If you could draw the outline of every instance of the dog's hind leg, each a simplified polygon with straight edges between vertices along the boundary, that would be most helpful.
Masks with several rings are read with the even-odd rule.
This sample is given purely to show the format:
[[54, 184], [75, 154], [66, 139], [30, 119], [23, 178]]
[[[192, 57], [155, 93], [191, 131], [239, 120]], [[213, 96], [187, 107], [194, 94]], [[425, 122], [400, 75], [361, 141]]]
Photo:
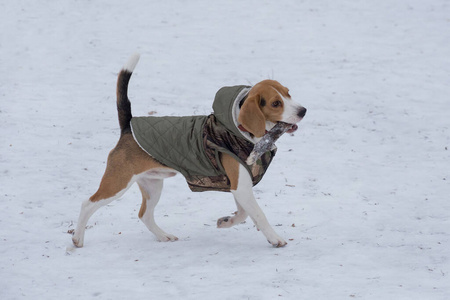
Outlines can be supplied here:
[[146, 226], [156, 237], [160, 241], [164, 242], [171, 241], [175, 241], [179, 239], [175, 236], [167, 233], [160, 228], [156, 223], [154, 217], [154, 211], [156, 206], [160, 199], [161, 193], [163, 186], [163, 179], [159, 178], [151, 178], [144, 176], [137, 181], [142, 194], [142, 204], [138, 215], [141, 220]]
[[133, 182], [129, 181], [131, 182], [123, 189], [119, 191], [115, 195], [99, 199], [94, 198], [95, 195], [98, 195], [98, 193], [95, 194], [87, 200], [85, 200], [82, 204], [80, 213], [76, 229], [72, 238], [73, 244], [78, 247], [83, 247], [85, 231], [87, 223], [91, 216], [100, 208], [107, 205], [113, 201], [118, 199], [126, 192]]
[[74, 235], [72, 238], [73, 244], [78, 247], [83, 247], [85, 231], [87, 223], [91, 216], [100, 208], [110, 203], [115, 200], [119, 199], [129, 188], [134, 182], [131, 177], [130, 180], [126, 186], [120, 190], [113, 192], [105, 193], [102, 188], [105, 184], [103, 179], [99, 189], [96, 193], [87, 200], [82, 203], [81, 209], [77, 225]]
[[113, 150], [108, 157], [108, 162], [106, 170], [99, 187], [96, 193], [82, 203], [81, 209], [76, 229], [72, 238], [73, 244], [78, 247], [83, 247], [86, 226], [89, 219], [98, 209], [120, 198], [136, 180], [136, 178], [131, 171], [122, 164], [117, 163], [116, 154], [118, 153]]

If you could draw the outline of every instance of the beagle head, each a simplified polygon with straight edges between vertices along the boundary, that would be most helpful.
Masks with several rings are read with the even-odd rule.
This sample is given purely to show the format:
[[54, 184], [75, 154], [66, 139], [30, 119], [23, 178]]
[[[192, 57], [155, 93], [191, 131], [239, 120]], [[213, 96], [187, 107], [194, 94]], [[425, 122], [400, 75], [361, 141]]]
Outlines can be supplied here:
[[249, 132], [258, 138], [263, 136], [267, 130], [270, 130], [279, 121], [295, 125], [287, 132], [294, 132], [298, 127], [296, 123], [300, 122], [306, 113], [306, 109], [292, 100], [289, 94], [289, 89], [285, 87], [275, 80], [265, 80], [260, 82], [251, 88], [246, 99], [241, 108], [238, 118], [238, 122]]

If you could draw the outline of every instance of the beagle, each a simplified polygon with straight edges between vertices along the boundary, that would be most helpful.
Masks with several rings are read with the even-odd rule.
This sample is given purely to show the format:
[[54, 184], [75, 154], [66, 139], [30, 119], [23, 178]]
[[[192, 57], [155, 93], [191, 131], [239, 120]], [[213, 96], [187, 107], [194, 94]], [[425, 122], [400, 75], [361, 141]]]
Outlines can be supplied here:
[[[217, 104], [229, 107], [230, 113], [219, 113], [215, 110], [213, 115], [193, 117], [194, 121], [180, 117], [169, 117], [169, 123], [165, 124], [163, 119], [156, 119], [159, 126], [165, 126], [162, 134], [151, 137], [138, 137], [139, 118], [132, 117], [130, 102], [127, 95], [128, 85], [132, 73], [139, 59], [139, 54], [134, 54], [118, 74], [117, 91], [117, 105], [121, 135], [115, 148], [109, 153], [106, 170], [96, 193], [82, 203], [77, 226], [72, 238], [73, 244], [77, 247], [83, 247], [86, 226], [89, 219], [99, 208], [106, 205], [119, 198], [136, 182], [142, 194], [142, 203], [138, 216], [159, 241], [177, 241], [177, 237], [164, 231], [155, 223], [154, 210], [160, 198], [164, 179], [175, 175], [180, 172], [186, 177], [191, 189], [195, 191], [193, 182], [201, 182], [203, 190], [214, 187], [217, 182], [226, 184], [225, 188], [216, 190], [230, 191], [234, 197], [237, 207], [236, 215], [219, 218], [217, 222], [217, 228], [227, 228], [244, 222], [249, 215], [256, 226], [265, 236], [270, 244], [276, 247], [284, 247], [287, 243], [273, 229], [255, 199], [252, 188], [262, 176], [257, 164], [250, 166], [246, 165], [245, 160], [255, 143], [259, 141], [267, 131], [280, 121], [293, 125], [289, 132], [293, 132], [298, 128], [296, 124], [305, 116], [306, 109], [292, 100], [288, 89], [275, 80], [264, 80], [251, 87], [240, 87], [228, 98]], [[208, 144], [215, 145], [216, 155], [210, 155], [211, 160], [204, 163], [197, 163], [195, 156], [191, 164], [195, 169], [202, 165], [209, 177], [199, 177], [196, 171], [181, 171], [170, 162], [166, 162], [166, 153], [175, 152], [175, 161], [184, 153], [190, 153], [192, 149], [177, 149], [178, 142], [169, 146], [164, 143], [168, 135], [174, 135], [177, 142], [187, 136], [186, 145], [193, 148], [199, 146], [198, 152], [208, 152], [202, 147]], [[201, 136], [196, 141], [191, 140], [193, 134], [182, 131], [188, 130], [184, 123], [176, 125], [178, 121], [192, 123]], [[225, 144], [240, 144], [241, 147], [237, 155], [219, 143], [225, 140]], [[157, 155], [145, 148], [143, 144], [153, 147], [156, 143], [164, 149]], [[207, 137], [206, 132], [224, 132], [227, 136], [214, 139]], [[228, 118], [230, 124], [221, 129], [215, 126], [223, 126], [224, 118]], [[271, 160], [271, 156], [266, 163], [266, 168]], [[154, 134], [153, 130], [142, 130]], [[143, 119], [146, 124], [151, 119]], [[261, 176], [255, 179], [255, 173]], [[176, 132], [168, 131], [175, 128]], [[235, 91], [230, 89], [224, 91]]]

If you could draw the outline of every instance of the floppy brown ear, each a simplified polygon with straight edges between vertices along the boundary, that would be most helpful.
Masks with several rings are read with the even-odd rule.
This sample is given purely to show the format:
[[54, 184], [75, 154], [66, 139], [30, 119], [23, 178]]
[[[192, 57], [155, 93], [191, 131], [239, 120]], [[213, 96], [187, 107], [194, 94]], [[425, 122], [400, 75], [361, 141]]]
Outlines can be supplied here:
[[265, 133], [265, 118], [263, 113], [260, 107], [260, 95], [258, 94], [247, 98], [242, 106], [238, 117], [238, 121], [242, 126], [256, 137], [262, 137]]

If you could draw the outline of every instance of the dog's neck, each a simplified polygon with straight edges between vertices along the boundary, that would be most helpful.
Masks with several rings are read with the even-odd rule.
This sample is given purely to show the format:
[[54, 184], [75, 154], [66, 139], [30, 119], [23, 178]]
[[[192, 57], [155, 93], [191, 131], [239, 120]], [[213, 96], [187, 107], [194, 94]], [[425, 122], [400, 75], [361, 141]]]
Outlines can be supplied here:
[[241, 91], [235, 99], [233, 104], [232, 113], [233, 120], [234, 124], [239, 130], [242, 135], [243, 136], [249, 141], [253, 143], [256, 143], [259, 139], [254, 137], [251, 133], [246, 130], [242, 130], [244, 129], [240, 123], [239, 125], [238, 118], [241, 107], [245, 100], [251, 88], [245, 88], [241, 90]]
[[[242, 135], [249, 141], [253, 143], [256, 143], [261, 140], [262, 137], [257, 138], [243, 127], [237, 120], [242, 106], [246, 99], [248, 94], [251, 89], [252, 88], [244, 88], [238, 95], [234, 101], [233, 107], [232, 111], [233, 121], [235, 125], [239, 130]], [[273, 128], [275, 125], [275, 123], [268, 121], [266, 121], [266, 132]]]

